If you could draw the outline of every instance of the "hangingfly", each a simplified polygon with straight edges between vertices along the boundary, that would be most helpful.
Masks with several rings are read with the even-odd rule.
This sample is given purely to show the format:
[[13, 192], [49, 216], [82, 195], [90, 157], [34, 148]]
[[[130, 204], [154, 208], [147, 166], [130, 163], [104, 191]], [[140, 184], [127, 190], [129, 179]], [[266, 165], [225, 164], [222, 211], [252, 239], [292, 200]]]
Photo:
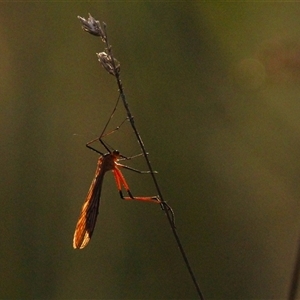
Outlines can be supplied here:
[[[99, 210], [100, 199], [103, 181], [105, 173], [112, 170], [121, 199], [134, 200], [161, 203], [158, 196], [142, 197], [137, 197], [133, 196], [125, 179], [119, 168], [125, 168], [140, 173], [150, 173], [146, 171], [143, 172], [121, 164], [117, 162], [121, 158], [125, 158], [116, 150], [101, 155], [98, 160], [95, 175], [82, 208], [76, 227], [73, 240], [73, 247], [76, 249], [83, 249], [87, 245], [91, 238], [94, 230]], [[124, 188], [128, 194], [128, 196], [124, 197], [121, 189]], [[100, 138], [99, 140], [109, 152], [108, 148]]]

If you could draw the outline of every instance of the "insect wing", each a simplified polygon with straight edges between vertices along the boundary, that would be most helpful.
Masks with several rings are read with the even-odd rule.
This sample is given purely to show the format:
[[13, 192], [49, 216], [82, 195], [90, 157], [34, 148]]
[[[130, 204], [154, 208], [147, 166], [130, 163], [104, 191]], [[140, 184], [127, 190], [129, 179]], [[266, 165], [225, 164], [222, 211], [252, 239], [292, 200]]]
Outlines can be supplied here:
[[101, 156], [98, 161], [95, 177], [93, 180], [88, 192], [87, 196], [81, 211], [79, 219], [77, 223], [74, 235], [73, 242], [73, 247], [76, 249], [81, 249], [85, 247], [88, 243], [93, 233], [95, 226], [99, 210], [100, 197], [104, 175], [105, 172], [101, 169], [102, 165], [103, 159]]

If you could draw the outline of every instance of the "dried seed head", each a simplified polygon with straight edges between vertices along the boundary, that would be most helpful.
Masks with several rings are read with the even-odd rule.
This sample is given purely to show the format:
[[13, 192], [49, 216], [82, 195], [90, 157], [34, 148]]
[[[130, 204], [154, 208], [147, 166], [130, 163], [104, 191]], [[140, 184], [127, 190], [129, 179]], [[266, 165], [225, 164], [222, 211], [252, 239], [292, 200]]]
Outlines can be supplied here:
[[106, 37], [105, 33], [101, 27], [100, 22], [91, 16], [91, 14], [89, 14], [89, 16], [87, 20], [85, 18], [78, 16], [78, 18], [80, 21], [82, 25], [83, 30], [93, 35], [101, 37], [102, 41], [104, 42], [106, 41]]
[[106, 70], [108, 72], [112, 75], [115, 76], [120, 73], [120, 64], [115, 58], [113, 62], [112, 59], [110, 55], [109, 55], [105, 52], [99, 52], [101, 53], [96, 53], [99, 61]]

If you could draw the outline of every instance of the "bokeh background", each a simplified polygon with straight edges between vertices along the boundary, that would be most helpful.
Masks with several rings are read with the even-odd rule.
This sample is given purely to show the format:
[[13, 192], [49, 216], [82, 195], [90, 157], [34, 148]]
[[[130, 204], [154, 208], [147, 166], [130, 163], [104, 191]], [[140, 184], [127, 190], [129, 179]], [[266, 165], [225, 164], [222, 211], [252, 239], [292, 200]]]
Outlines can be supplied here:
[[[116, 82], [99, 64], [95, 53], [103, 51], [104, 45], [100, 40], [82, 31], [77, 15], [87, 17], [88, 13], [107, 23], [109, 36], [115, 56], [121, 63], [121, 77], [130, 107], [154, 168], [164, 197], [175, 211], [178, 233], [204, 295], [208, 299], [281, 299], [287, 296], [294, 264], [300, 225], [299, 214], [300, 182], [300, 3], [285, 3], [117, 2], [96, 2], [0, 3], [0, 78], [1, 179], [0, 183], [1, 207], [0, 298], [193, 299], [198, 298], [165, 216], [157, 205], [120, 200], [111, 174], [107, 174], [103, 187], [100, 212], [93, 238], [87, 248], [81, 251], [72, 249], [72, 240], [76, 222], [96, 168], [97, 154], [85, 148], [85, 143], [100, 135], [118, 96]], [[141, 152], [129, 125], [125, 124], [119, 131], [107, 137], [105, 141], [128, 157]], [[156, 195], [151, 178], [124, 170], [125, 175], [135, 195]], [[125, 118], [124, 111], [120, 105], [110, 125], [110, 131]], [[143, 159], [138, 158], [127, 163], [138, 169], [146, 169]]]

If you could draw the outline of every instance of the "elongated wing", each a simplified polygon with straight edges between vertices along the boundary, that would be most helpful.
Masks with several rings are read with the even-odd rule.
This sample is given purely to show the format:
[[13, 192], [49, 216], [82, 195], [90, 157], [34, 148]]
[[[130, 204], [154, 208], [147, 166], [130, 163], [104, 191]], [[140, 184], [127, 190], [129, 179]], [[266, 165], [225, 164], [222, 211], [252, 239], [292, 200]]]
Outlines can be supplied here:
[[99, 206], [102, 186], [105, 170], [102, 169], [103, 157], [100, 157], [98, 161], [96, 170], [95, 177], [92, 182], [90, 187], [85, 201], [82, 208], [79, 219], [77, 223], [74, 235], [73, 242], [73, 247], [76, 249], [81, 249], [85, 247], [88, 243], [93, 233], [95, 226], [99, 210]]

